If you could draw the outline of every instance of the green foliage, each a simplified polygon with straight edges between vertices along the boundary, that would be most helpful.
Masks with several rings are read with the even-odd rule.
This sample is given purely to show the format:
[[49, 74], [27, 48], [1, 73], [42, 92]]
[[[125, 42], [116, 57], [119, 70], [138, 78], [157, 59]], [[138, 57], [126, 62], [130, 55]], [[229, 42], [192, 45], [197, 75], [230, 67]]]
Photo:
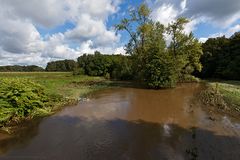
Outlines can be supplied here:
[[147, 54], [146, 47], [147, 37], [146, 37], [148, 33], [152, 28], [152, 24], [149, 15], [150, 17], [150, 10], [147, 5], [143, 4], [137, 8], [130, 11], [129, 18], [124, 18], [121, 22], [121, 23], [115, 26], [116, 30], [119, 31], [123, 30], [127, 32], [131, 38], [126, 46], [126, 53], [132, 56], [132, 69], [134, 77], [134, 79], [140, 81], [144, 81], [144, 72], [146, 65], [146, 58]]
[[105, 73], [107, 74], [103, 77], [106, 79], [110, 79], [110, 74], [109, 73]]
[[48, 63], [46, 69], [46, 71], [53, 72], [69, 72], [74, 71], [75, 68], [77, 68], [77, 62], [76, 62], [73, 60], [62, 60], [60, 61], [53, 61]]
[[200, 82], [200, 79], [192, 75], [188, 74], [182, 74], [180, 79], [178, 79], [178, 82], [188, 83], [195, 82]]
[[96, 53], [92, 55], [90, 54], [85, 54], [78, 58], [78, 65], [83, 69], [85, 74], [91, 76], [106, 76], [106, 78], [119, 79], [124, 80], [131, 79], [131, 61], [128, 56], [118, 55], [104, 55], [99, 52], [94, 52]]
[[175, 69], [180, 81], [182, 81], [185, 75], [189, 75], [195, 71], [201, 71], [202, 67], [201, 63], [200, 62], [200, 58], [202, 54], [202, 50], [201, 45], [196, 38], [195, 39], [192, 33], [188, 34], [187, 35], [184, 31], [184, 27], [189, 21], [186, 19], [181, 17], [171, 24], [170, 23], [167, 29], [167, 33], [172, 37], [170, 45], [168, 48], [168, 50], [173, 57], [175, 61]]
[[78, 58], [78, 63], [79, 67], [83, 68], [86, 75], [95, 76], [105, 76], [107, 74], [111, 64], [112, 60], [110, 55], [105, 56], [101, 54], [102, 53], [96, 51], [94, 55], [88, 55], [84, 54], [84, 55]]
[[[153, 22], [150, 18], [151, 13], [149, 8], [145, 4], [141, 4], [137, 9], [131, 11], [128, 17], [123, 19], [120, 24], [116, 25], [116, 30], [118, 31], [125, 30], [130, 36], [129, 42], [126, 46], [127, 53], [131, 55], [132, 61], [132, 72], [134, 76], [134, 79], [146, 83], [149, 87], [153, 88], [157, 88], [170, 87], [175, 86], [177, 81], [182, 81], [186, 75], [190, 75], [196, 70], [200, 71], [202, 66], [201, 67], [200, 58], [202, 54], [202, 50], [201, 45], [191, 32], [189, 35], [184, 32], [184, 27], [189, 21], [184, 18], [180, 18], [171, 24], [166, 28], [158, 22]], [[163, 36], [166, 32], [172, 39], [170, 44], [167, 48], [164, 36]]]
[[173, 66], [173, 62], [170, 58], [170, 57], [166, 55], [167, 56], [155, 54], [154, 56], [150, 58], [146, 66], [145, 76], [146, 78], [145, 80], [147, 84], [150, 88], [159, 88], [174, 87], [177, 81], [177, 77], [175, 75]]
[[23, 66], [16, 65], [12, 66], [0, 66], [0, 72], [43, 72], [44, 70], [44, 69], [38, 66], [33, 65], [27, 66]]
[[45, 108], [49, 101], [48, 96], [45, 92], [43, 87], [40, 85], [31, 81], [26, 79], [10, 78], [1, 78], [0, 81], [1, 84], [0, 89], [0, 122], [1, 124], [7, 121], [11, 120], [15, 118], [23, 118], [27, 117], [35, 110], [39, 108]]
[[240, 80], [240, 32], [236, 33], [231, 37], [229, 38], [224, 37], [212, 38], [208, 39], [203, 45], [203, 51], [204, 53], [202, 57], [201, 56], [201, 61], [203, 65], [203, 71], [199, 75], [203, 78], [217, 78], [233, 80]]
[[148, 33], [147, 31], [145, 38], [146, 40], [145, 44], [145, 48], [146, 54], [144, 55], [144, 59], [146, 59], [146, 65], [144, 68], [144, 80], [150, 88], [162, 88], [171, 87], [175, 86], [177, 80], [175, 75], [174, 66], [174, 62], [172, 56], [166, 50], [166, 46], [165, 41], [163, 36], [164, 30], [164, 26], [159, 23], [149, 23], [150, 28], [151, 27]]
[[84, 69], [82, 68], [75, 68], [73, 71], [73, 75], [84, 75], [85, 73]]
[[116, 55], [114, 56], [113, 57], [113, 62], [111, 67], [110, 74], [112, 79], [125, 80], [131, 80], [133, 76], [132, 75], [132, 59], [129, 58], [132, 58], [128, 56]]

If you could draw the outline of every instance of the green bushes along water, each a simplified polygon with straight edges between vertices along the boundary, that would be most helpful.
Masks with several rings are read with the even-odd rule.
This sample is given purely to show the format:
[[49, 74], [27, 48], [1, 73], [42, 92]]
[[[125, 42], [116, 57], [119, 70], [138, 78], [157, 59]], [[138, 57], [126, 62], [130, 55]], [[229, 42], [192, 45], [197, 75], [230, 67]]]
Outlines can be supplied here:
[[28, 117], [32, 117], [35, 115], [40, 115], [48, 113], [50, 111], [49, 108], [52, 98], [48, 95], [43, 87], [43, 86], [28, 79], [10, 78], [1, 78], [0, 81], [1, 86], [0, 87], [0, 124], [4, 126], [7, 122], [14, 121], [18, 121], [24, 118]]

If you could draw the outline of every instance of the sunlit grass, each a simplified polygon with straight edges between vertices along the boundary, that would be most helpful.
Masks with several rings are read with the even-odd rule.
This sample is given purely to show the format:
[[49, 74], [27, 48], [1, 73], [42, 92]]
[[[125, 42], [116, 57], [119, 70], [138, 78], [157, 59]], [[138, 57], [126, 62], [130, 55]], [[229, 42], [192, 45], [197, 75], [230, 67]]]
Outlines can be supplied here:
[[224, 81], [220, 82], [211, 82], [210, 84], [213, 88], [218, 90], [223, 97], [226, 102], [235, 109], [239, 111], [240, 111], [240, 82], [238, 81]]
[[[49, 94], [58, 94], [63, 96], [64, 97], [72, 98], [75, 99], [81, 96], [81, 95], [85, 95], [90, 92], [100, 87], [97, 85], [88, 85], [88, 82], [91, 82], [96, 83], [105, 81], [105, 79], [101, 77], [92, 77], [83, 75], [79, 76], [73, 76], [71, 72], [0, 72], [0, 77], [4, 78], [8, 77], [9, 78], [26, 78], [36, 82], [44, 86]], [[100, 84], [103, 85], [105, 84]]]

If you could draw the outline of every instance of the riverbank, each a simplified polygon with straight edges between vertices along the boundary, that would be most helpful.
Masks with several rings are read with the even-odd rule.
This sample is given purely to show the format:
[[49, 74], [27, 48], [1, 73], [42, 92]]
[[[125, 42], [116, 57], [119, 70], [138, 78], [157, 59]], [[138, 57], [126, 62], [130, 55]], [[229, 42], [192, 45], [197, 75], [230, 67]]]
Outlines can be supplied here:
[[204, 105], [208, 107], [211, 111], [216, 111], [233, 116], [238, 117], [240, 114], [240, 82], [238, 81], [206, 81], [206, 86], [207, 88], [203, 91], [201, 92], [199, 98]]
[[65, 106], [76, 103], [88, 94], [94, 91], [101, 89], [106, 88], [111, 86], [112, 82], [105, 79], [101, 77], [77, 76], [73, 76], [71, 72], [23, 72], [19, 73], [15, 72], [10, 72], [6, 73], [0, 73], [0, 79], [6, 86], [2, 85], [0, 89], [1, 95], [2, 97], [0, 102], [2, 111], [0, 115], [0, 128], [5, 131], [10, 132], [12, 127], [24, 121], [53, 114], [58, 110]]

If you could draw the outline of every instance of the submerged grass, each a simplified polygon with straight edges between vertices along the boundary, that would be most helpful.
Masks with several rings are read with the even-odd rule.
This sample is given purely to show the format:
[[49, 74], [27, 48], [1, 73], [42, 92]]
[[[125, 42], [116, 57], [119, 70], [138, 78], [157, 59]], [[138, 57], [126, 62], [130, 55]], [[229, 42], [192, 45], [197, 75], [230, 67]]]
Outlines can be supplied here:
[[[0, 80], [2, 83], [0, 88], [0, 92], [2, 95], [0, 102], [1, 113], [5, 113], [0, 115], [0, 127], [5, 128], [3, 127], [9, 126], [16, 125], [16, 122], [37, 117], [45, 116], [53, 113], [60, 108], [65, 105], [75, 103], [83, 96], [85, 96], [91, 92], [97, 90], [105, 88], [111, 86], [112, 82], [108, 81], [101, 77], [91, 77], [82, 75], [80, 76], [74, 76], [69, 72], [20, 72], [5, 72], [0, 74]], [[4, 96], [8, 91], [12, 87], [11, 96]], [[36, 89], [32, 86], [34, 86], [40, 87]], [[35, 90], [39, 90], [39, 93]], [[35, 105], [37, 107], [31, 107]]]

